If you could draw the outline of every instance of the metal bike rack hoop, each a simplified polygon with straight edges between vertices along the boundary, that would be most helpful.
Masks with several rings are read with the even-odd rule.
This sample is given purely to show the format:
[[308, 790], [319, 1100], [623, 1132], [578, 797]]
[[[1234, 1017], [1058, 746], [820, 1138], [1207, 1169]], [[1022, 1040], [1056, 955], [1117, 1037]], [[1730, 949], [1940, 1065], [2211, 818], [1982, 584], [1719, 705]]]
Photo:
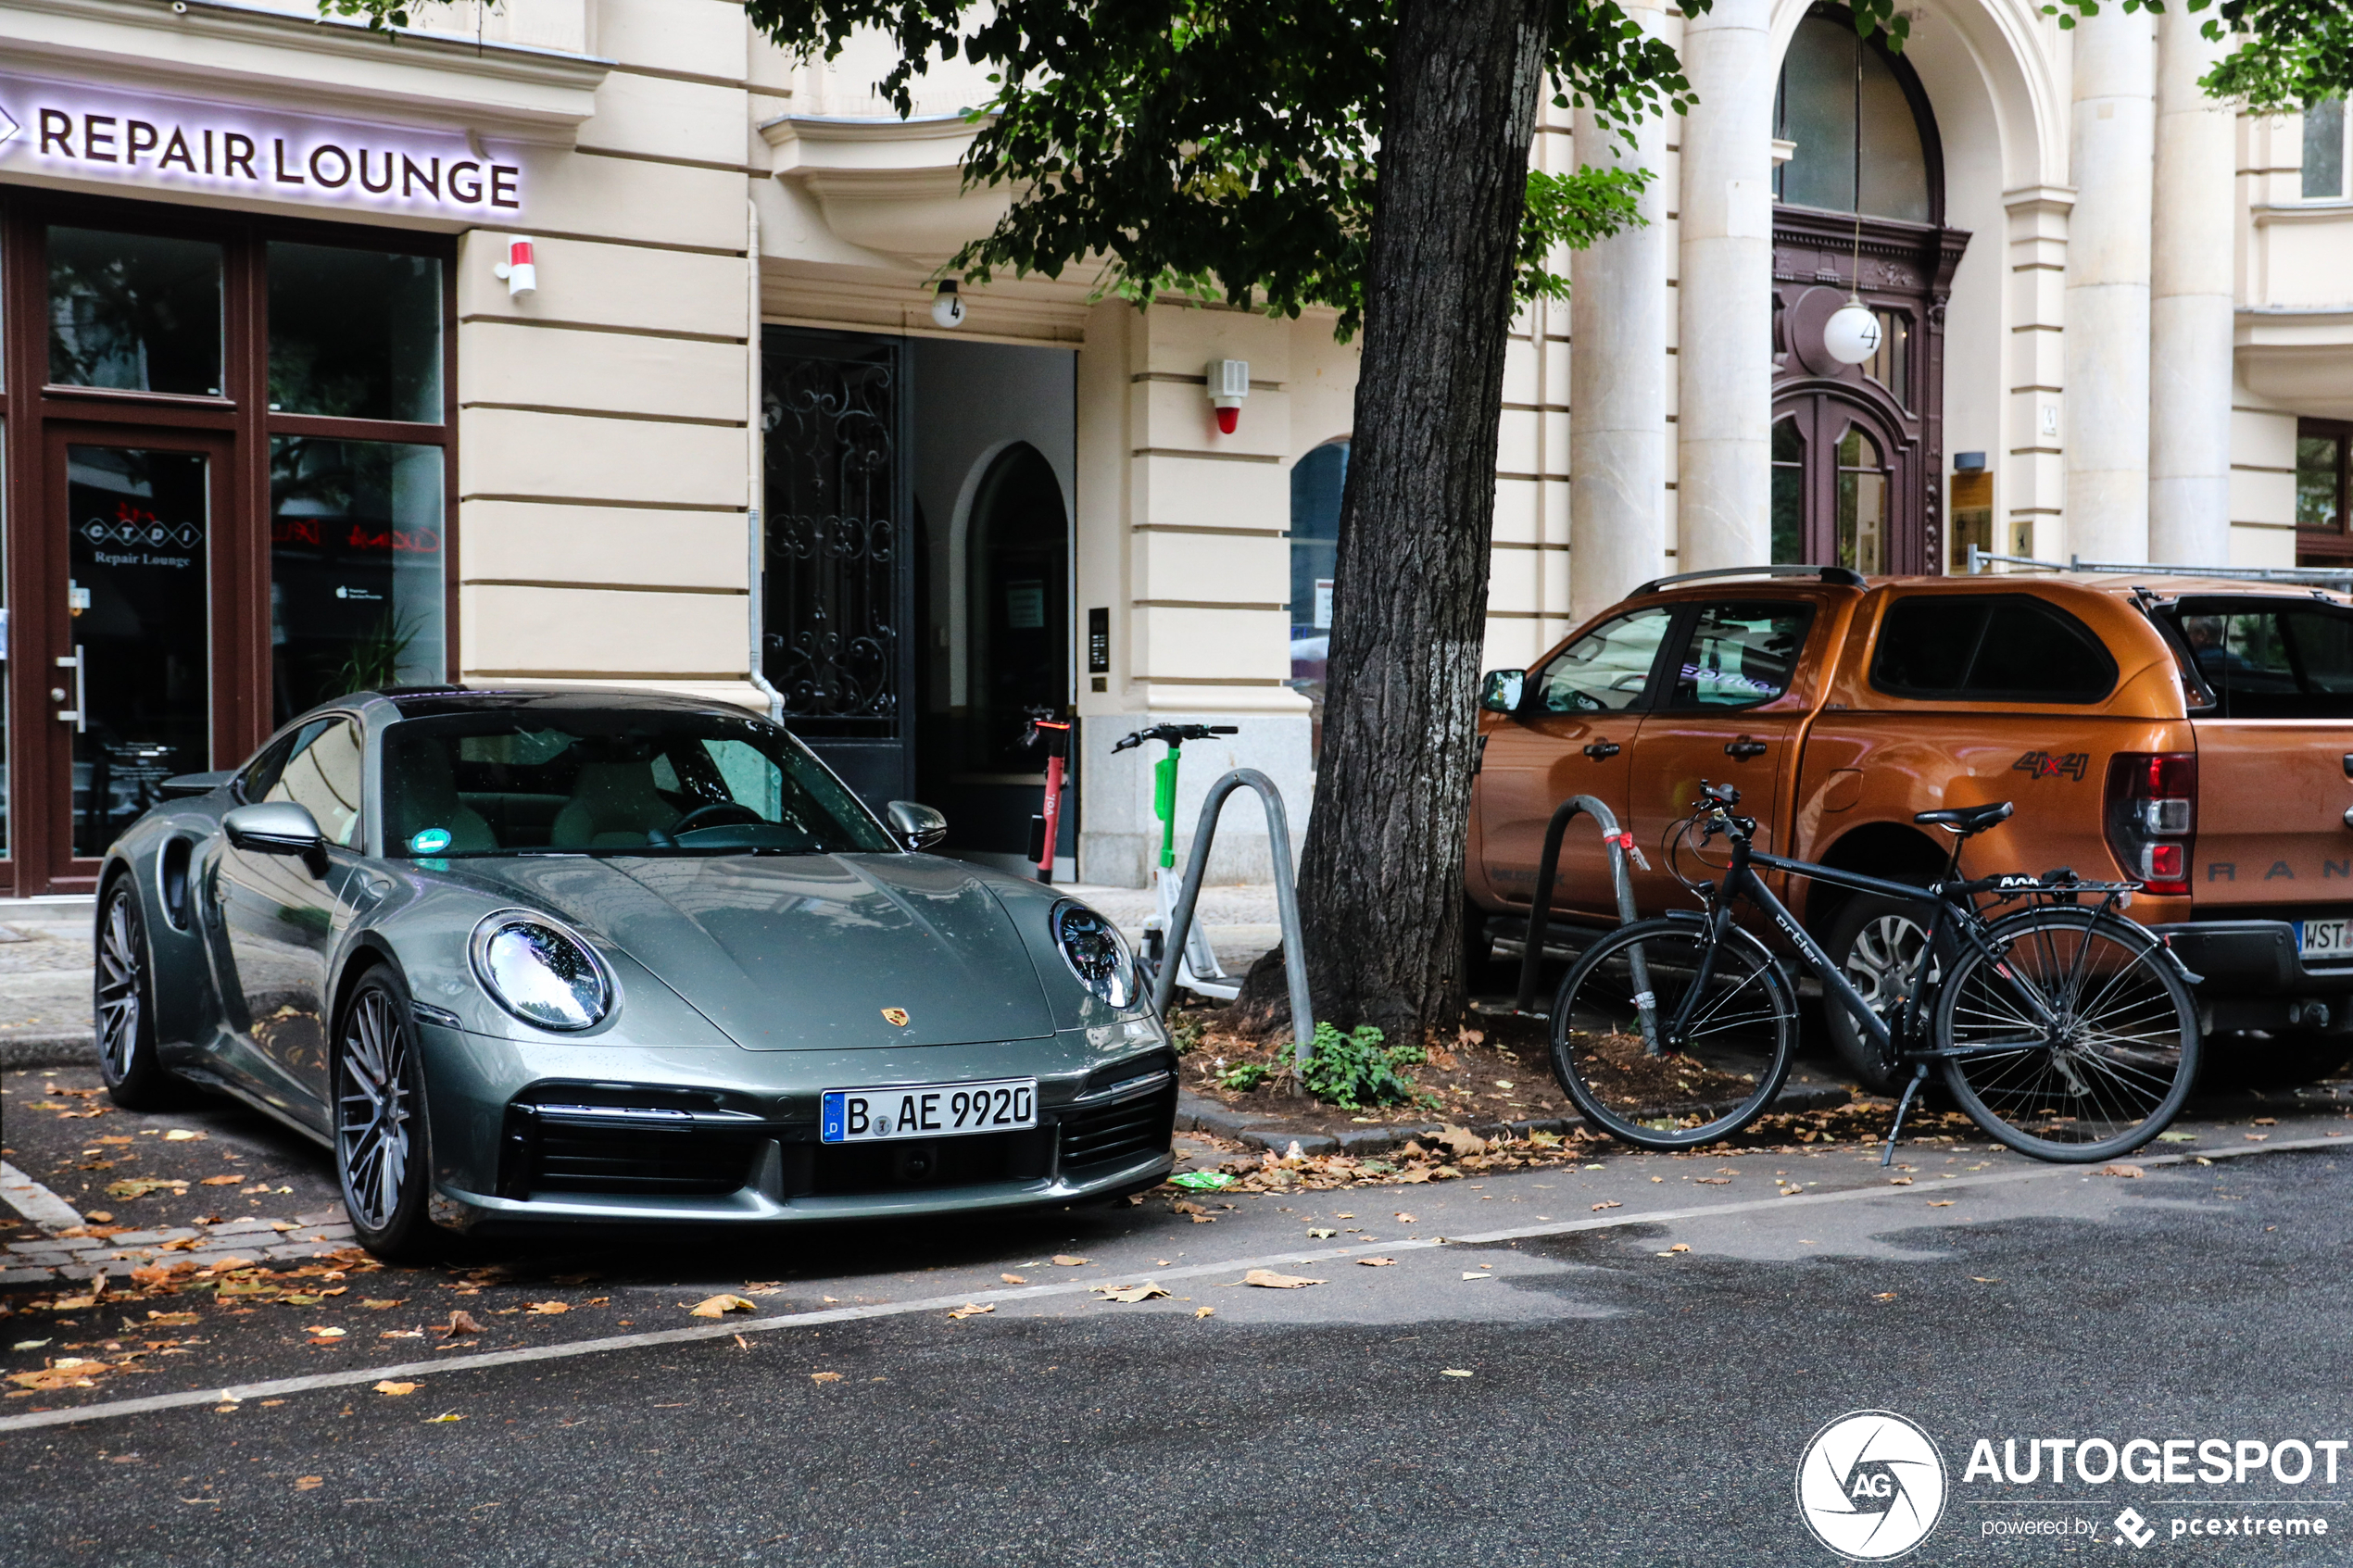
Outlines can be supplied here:
[[1154, 981], [1153, 1008], [1164, 1018], [1193, 918], [1213, 838], [1225, 800], [1237, 789], [1246, 785], [1258, 793], [1266, 813], [1279, 921], [1283, 940], [1294, 1038], [1294, 1064], [1303, 1066], [1309, 1058], [1314, 1029], [1285, 806], [1273, 782], [1255, 769], [1236, 769], [1223, 775], [1212, 785], [1202, 806], [1176, 909], [1164, 940], [1165, 955]]
[[1621, 923], [1631, 923], [1638, 918], [1627, 864], [1627, 852], [1631, 847], [1631, 835], [1622, 830], [1607, 805], [1591, 795], [1578, 795], [1560, 804], [1549, 821], [1542, 847], [1536, 894], [1529, 913], [1515, 1011], [1525, 1013], [1531, 1010], [1541, 960], [1544, 934], [1550, 916], [1563, 840], [1569, 820], [1581, 813], [1592, 817], [1601, 831], [1607, 849]]

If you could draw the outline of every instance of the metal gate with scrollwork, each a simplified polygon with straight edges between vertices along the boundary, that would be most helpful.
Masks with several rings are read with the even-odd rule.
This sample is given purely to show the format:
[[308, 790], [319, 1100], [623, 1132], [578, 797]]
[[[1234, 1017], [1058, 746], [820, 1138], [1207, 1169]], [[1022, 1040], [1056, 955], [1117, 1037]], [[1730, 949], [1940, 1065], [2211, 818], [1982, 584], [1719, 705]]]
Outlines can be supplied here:
[[908, 396], [901, 345], [894, 340], [768, 327], [762, 340], [764, 461], [762, 673], [782, 696], [785, 721], [873, 805], [912, 794], [912, 568], [916, 552], [904, 439]]

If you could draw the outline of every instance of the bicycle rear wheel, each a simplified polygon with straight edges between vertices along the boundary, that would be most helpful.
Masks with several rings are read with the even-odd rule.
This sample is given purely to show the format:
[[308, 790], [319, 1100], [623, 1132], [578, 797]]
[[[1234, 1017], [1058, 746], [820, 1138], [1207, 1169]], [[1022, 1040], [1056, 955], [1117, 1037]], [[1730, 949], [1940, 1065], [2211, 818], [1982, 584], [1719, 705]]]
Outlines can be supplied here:
[[2135, 924], [2088, 909], [2060, 906], [2023, 910], [1991, 926], [1998, 961], [1973, 948], [1957, 960], [1938, 999], [1932, 1025], [1937, 1046], [1964, 1052], [1944, 1060], [1944, 1079], [1964, 1110], [1989, 1135], [2019, 1151], [2054, 1161], [2089, 1162], [2128, 1152], [2157, 1135], [2182, 1109], [2196, 1074], [2202, 1043], [2193, 1000], [2176, 967], [2153, 936]]
[[[1556, 1078], [1590, 1123], [1640, 1148], [1666, 1150], [1693, 1148], [1729, 1136], [1762, 1115], [1786, 1077], [1798, 1029], [1794, 996], [1770, 955], [1754, 937], [1735, 927], [1712, 945], [1705, 926], [1690, 921], [1652, 920], [1622, 927], [1590, 947], [1573, 966], [1555, 1000], [1552, 1015], [1552, 1061]], [[1636, 998], [1645, 988], [1654, 996], [1653, 1028], [1663, 1034], [1691, 1003], [1683, 1038], [1652, 1045]], [[1715, 960], [1704, 988], [1700, 982], [1701, 960], [1713, 945]]]

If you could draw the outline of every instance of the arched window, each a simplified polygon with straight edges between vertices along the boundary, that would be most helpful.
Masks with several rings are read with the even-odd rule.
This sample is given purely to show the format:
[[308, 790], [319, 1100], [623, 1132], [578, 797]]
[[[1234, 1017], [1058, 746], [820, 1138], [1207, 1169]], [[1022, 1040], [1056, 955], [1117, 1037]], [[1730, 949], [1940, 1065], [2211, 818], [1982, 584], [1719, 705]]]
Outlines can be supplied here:
[[1776, 565], [1806, 562], [1805, 440], [1794, 416], [1778, 420], [1772, 427], [1770, 521], [1771, 559]]
[[1314, 448], [1295, 465], [1291, 476], [1290, 522], [1291, 593], [1290, 684], [1310, 698], [1319, 735], [1331, 619], [1332, 583], [1335, 574], [1340, 512], [1350, 447], [1344, 438]]
[[966, 767], [981, 771], [1030, 773], [1042, 771], [1042, 759], [1022, 745], [1026, 718], [1033, 708], [1060, 711], [1071, 701], [1068, 592], [1068, 515], [1060, 485], [1047, 458], [1027, 443], [1016, 443], [993, 460], [972, 502], [968, 553]]
[[1794, 155], [1775, 172], [1775, 194], [1787, 205], [1928, 223], [1938, 221], [1929, 132], [1923, 132], [1922, 101], [1907, 68], [1898, 66], [1876, 39], [1866, 41], [1856, 34], [1851, 12], [1819, 5], [1801, 22], [1783, 60], [1777, 95], [1775, 135], [1794, 144]]
[[1850, 426], [1837, 445], [1837, 563], [1869, 576], [1887, 572], [1886, 534], [1889, 479], [1888, 469], [1879, 443], [1858, 426]]

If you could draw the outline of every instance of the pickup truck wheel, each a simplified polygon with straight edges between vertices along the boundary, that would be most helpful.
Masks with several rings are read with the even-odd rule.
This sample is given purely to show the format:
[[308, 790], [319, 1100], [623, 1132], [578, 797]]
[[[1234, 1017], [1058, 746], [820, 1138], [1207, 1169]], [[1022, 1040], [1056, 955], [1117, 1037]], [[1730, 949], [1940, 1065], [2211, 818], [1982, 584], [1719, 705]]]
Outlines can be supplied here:
[[[1874, 1010], [1885, 1016], [1900, 1005], [1906, 994], [1919, 983], [1930, 913], [1925, 908], [1859, 892], [1842, 905], [1823, 944], [1827, 954]], [[1842, 1007], [1826, 996], [1823, 1006], [1830, 1035], [1842, 1066], [1868, 1089], [1875, 1093], [1895, 1093], [1898, 1076], [1878, 1060], [1877, 1050]], [[1940, 976], [1942, 964], [1931, 964], [1925, 977], [1932, 981]], [[1952, 949], [1948, 939], [1940, 957], [1949, 963]]]

